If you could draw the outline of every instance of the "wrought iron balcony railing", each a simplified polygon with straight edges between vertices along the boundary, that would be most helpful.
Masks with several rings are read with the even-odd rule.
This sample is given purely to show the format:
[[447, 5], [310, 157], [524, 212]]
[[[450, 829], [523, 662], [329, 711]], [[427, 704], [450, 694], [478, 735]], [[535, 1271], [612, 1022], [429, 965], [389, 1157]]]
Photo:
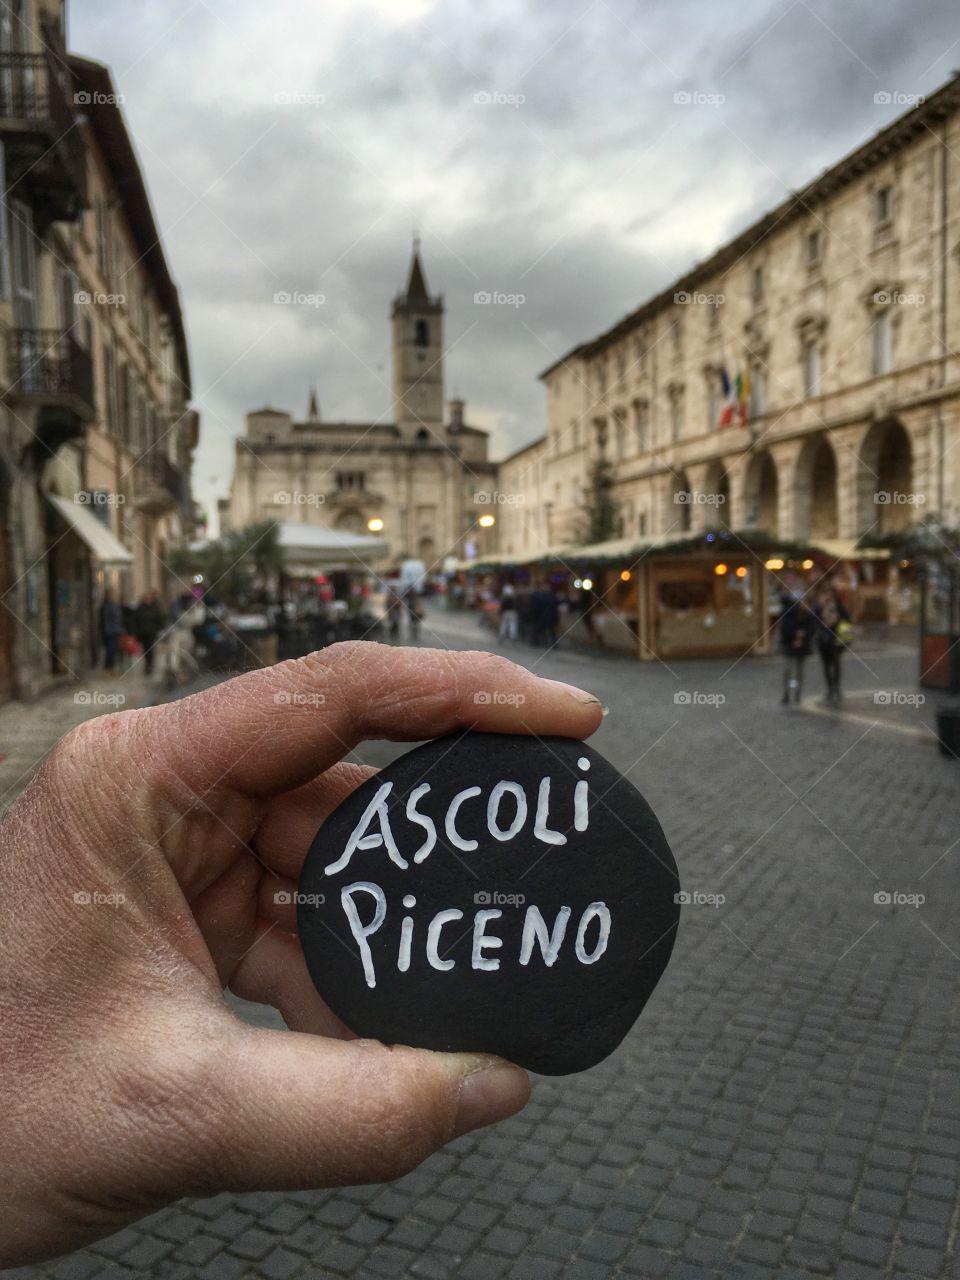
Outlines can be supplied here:
[[71, 408], [82, 418], [91, 418], [94, 412], [94, 379], [92, 358], [68, 332], [57, 330], [14, 329], [9, 334], [9, 396], [20, 399], [32, 398], [37, 401]]
[[0, 53], [0, 133], [6, 142], [10, 186], [16, 189], [22, 181], [24, 197], [37, 206], [41, 215], [51, 220], [74, 220], [86, 201], [85, 149], [79, 130], [77, 110], [72, 98], [72, 82], [68, 68], [59, 65], [49, 52], [31, 53], [4, 51]]

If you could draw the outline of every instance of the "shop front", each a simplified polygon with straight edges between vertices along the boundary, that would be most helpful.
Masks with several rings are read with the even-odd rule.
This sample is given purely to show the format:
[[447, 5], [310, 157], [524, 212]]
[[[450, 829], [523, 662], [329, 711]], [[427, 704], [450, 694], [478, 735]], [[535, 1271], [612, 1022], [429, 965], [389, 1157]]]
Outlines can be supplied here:
[[50, 598], [51, 637], [50, 648], [52, 674], [80, 678], [87, 668], [98, 660], [100, 643], [99, 610], [109, 575], [121, 573], [133, 563], [133, 555], [87, 507], [60, 495], [46, 492], [49, 512], [47, 567]]
[[771, 648], [770, 629], [765, 606], [768, 576], [763, 559], [754, 550], [741, 547], [730, 534], [682, 539], [620, 539], [584, 547], [558, 547], [533, 563], [519, 563], [506, 558], [455, 566], [464, 581], [464, 600], [494, 603], [506, 582], [513, 584], [521, 598], [528, 583], [550, 588], [559, 601], [559, 638], [641, 658], [733, 656], [753, 651], [766, 652]]

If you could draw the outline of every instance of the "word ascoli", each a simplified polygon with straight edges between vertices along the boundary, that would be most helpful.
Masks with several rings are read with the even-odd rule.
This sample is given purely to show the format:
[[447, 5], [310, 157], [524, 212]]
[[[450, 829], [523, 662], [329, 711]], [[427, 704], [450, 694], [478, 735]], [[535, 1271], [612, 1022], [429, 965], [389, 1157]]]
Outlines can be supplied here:
[[[406, 830], [395, 832], [396, 808], [392, 817], [388, 804], [395, 783], [385, 781], [376, 791], [350, 835], [340, 856], [323, 869], [327, 876], [345, 870], [357, 850], [385, 849], [391, 861], [402, 870], [408, 870], [411, 860], [419, 866], [437, 846], [439, 823], [450, 845], [463, 852], [473, 852], [480, 846], [476, 835], [487, 834], [498, 842], [507, 842], [519, 836], [533, 813], [532, 836], [543, 844], [561, 846], [568, 842], [564, 830], [551, 825], [551, 777], [540, 779], [532, 804], [523, 785], [515, 781], [499, 781], [491, 790], [483, 806], [480, 786], [469, 786], [456, 793], [446, 805], [445, 813], [433, 816], [419, 807], [433, 791], [431, 783], [423, 782], [409, 793], [404, 811]], [[574, 786], [573, 802], [564, 815], [567, 829], [585, 833], [589, 822], [588, 781], [580, 778]], [[411, 853], [401, 851], [410, 830], [421, 842]], [[587, 757], [579, 757], [578, 768], [586, 773], [591, 765]]]
[[[376, 971], [370, 939], [380, 931], [387, 917], [388, 907], [386, 895], [380, 885], [367, 881], [359, 881], [342, 888], [340, 896], [342, 907], [359, 952], [367, 987], [376, 988]], [[538, 907], [531, 905], [526, 908], [520, 938], [518, 964], [528, 966], [537, 948], [547, 968], [555, 964], [568, 931], [573, 909], [566, 905], [560, 907], [550, 928]], [[603, 901], [594, 901], [582, 911], [577, 925], [573, 946], [576, 958], [582, 965], [591, 965], [601, 958], [608, 946], [611, 926], [610, 911]], [[500, 969], [500, 956], [488, 954], [503, 949], [504, 939], [489, 930], [504, 915], [500, 909], [483, 909], [475, 913], [472, 930], [471, 969], [482, 971], [495, 971]], [[427, 963], [436, 971], [454, 970], [455, 961], [444, 954], [453, 945], [442, 938], [444, 927], [464, 919], [463, 910], [448, 907], [435, 913], [426, 928], [425, 949]], [[396, 967], [402, 973], [409, 970], [414, 942], [415, 924], [413, 915], [405, 914], [401, 921]], [[367, 922], [362, 921], [358, 899], [364, 896], [373, 900], [373, 912], [366, 906]], [[406, 894], [401, 901], [408, 912], [417, 904], [414, 895]]]

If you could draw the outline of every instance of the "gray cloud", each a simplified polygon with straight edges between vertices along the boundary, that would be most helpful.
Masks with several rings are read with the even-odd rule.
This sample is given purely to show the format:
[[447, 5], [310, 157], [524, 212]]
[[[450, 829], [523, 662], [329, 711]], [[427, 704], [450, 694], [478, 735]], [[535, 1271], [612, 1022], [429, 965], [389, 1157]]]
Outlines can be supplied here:
[[[233, 448], [245, 411], [267, 401], [302, 413], [310, 384], [318, 384], [325, 417], [390, 417], [388, 303], [403, 281], [412, 229], [421, 231], [429, 286], [447, 296], [448, 390], [465, 396], [472, 421], [492, 428], [498, 455], [526, 442], [543, 430], [544, 406], [536, 374], [557, 355], [613, 322], [678, 273], [893, 118], [897, 108], [875, 106], [876, 91], [930, 92], [960, 61], [951, 0], [882, 9], [865, 0], [834, 6], [823, 0], [745, 0], [735, 8], [694, 0], [474, 3], [463, 0], [273, 0], [173, 0], [134, 8], [117, 0], [72, 0], [71, 46], [112, 66], [137, 141], [186, 310], [203, 431], [196, 473], [198, 497], [210, 504], [229, 483]], [[527, 300], [517, 309], [474, 307], [479, 288], [523, 294]], [[272, 299], [283, 288], [325, 294], [320, 307], [278, 307]], [[721, 106], [676, 105], [673, 94], [685, 90], [725, 96]], [[480, 92], [525, 97], [521, 105], [475, 103]], [[301, 100], [277, 105], [278, 92]]]

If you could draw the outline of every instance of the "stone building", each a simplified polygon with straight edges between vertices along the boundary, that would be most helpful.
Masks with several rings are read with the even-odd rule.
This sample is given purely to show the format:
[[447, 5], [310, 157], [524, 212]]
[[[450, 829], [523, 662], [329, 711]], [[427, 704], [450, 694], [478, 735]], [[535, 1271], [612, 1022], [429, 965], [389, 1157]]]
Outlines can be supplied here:
[[415, 245], [405, 290], [394, 299], [391, 312], [393, 419], [351, 423], [323, 419], [316, 394], [311, 394], [305, 418], [296, 421], [290, 413], [267, 407], [247, 415], [244, 436], [237, 441], [230, 496], [219, 503], [221, 529], [238, 529], [265, 519], [296, 521], [362, 533], [373, 527], [388, 544], [388, 554], [376, 568], [384, 570], [405, 558], [417, 558], [438, 572], [447, 556], [461, 556], [469, 543], [492, 546], [496, 530], [479, 527], [478, 520], [489, 508], [475, 500], [494, 488], [496, 468], [488, 459], [487, 433], [465, 422], [463, 400], [444, 401], [444, 299], [429, 294], [419, 252]]
[[499, 553], [522, 560], [574, 540], [584, 504], [584, 481], [598, 458], [610, 463], [624, 537], [668, 539], [721, 524], [786, 540], [825, 540], [841, 558], [857, 537], [937, 515], [960, 521], [960, 80], [954, 78], [658, 294], [598, 336], [575, 347], [542, 374], [547, 396], [547, 434], [500, 464]]
[[39, 0], [33, 5], [5, 5], [0, 16], [0, 167], [5, 192], [0, 218], [0, 699], [32, 696], [57, 676], [78, 678], [98, 653], [97, 611], [108, 584], [130, 599], [163, 582], [163, 552], [192, 527], [189, 463], [197, 432], [196, 416], [188, 412], [189, 370], [181, 312], [142, 179], [107, 68], [66, 52], [64, 4], [57, 0]]

